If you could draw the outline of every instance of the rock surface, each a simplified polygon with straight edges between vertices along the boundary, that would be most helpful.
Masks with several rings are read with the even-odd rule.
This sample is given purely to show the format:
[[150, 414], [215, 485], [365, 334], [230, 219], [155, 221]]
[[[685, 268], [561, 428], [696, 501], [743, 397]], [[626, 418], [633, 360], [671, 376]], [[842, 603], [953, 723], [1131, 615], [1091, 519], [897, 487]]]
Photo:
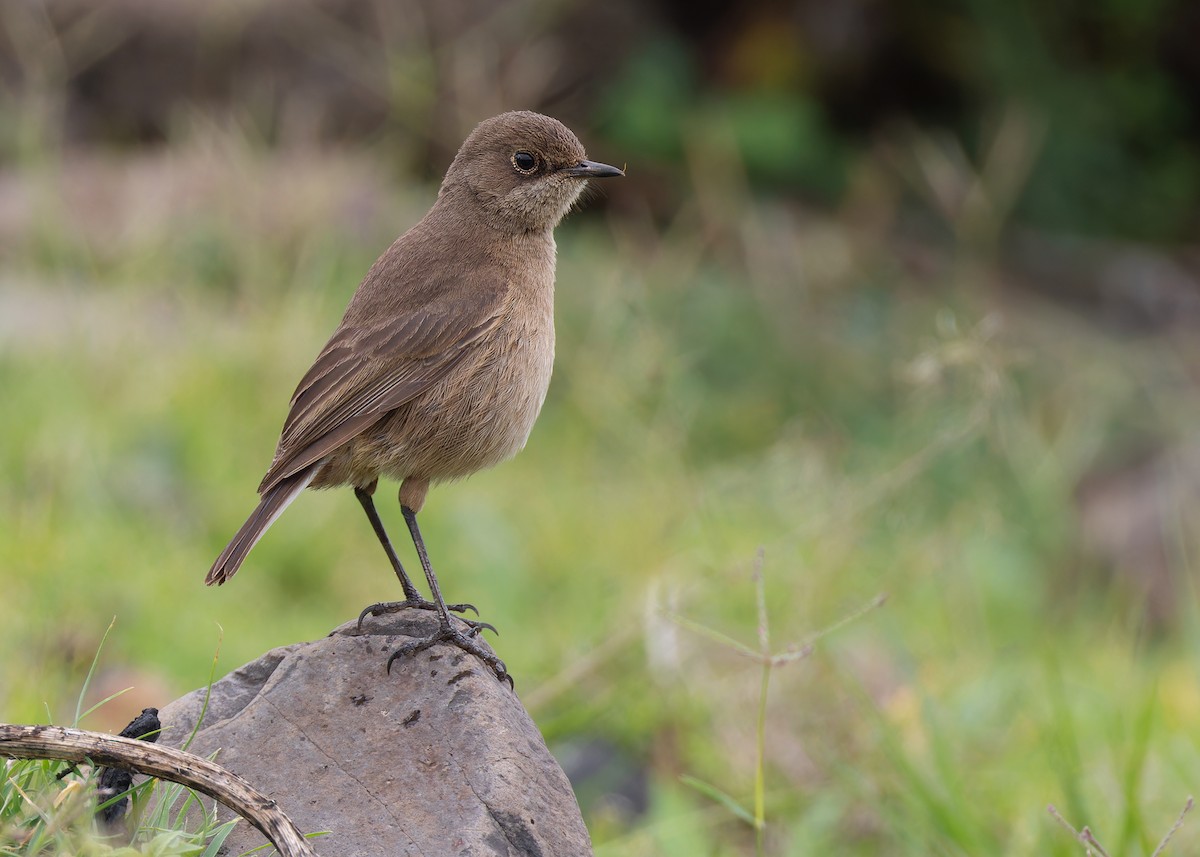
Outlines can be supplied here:
[[[320, 854], [347, 857], [425, 855], [574, 857], [593, 853], [571, 786], [515, 694], [475, 658], [443, 644], [395, 662], [390, 675], [384, 669], [390, 653], [408, 639], [429, 634], [437, 627], [434, 615], [410, 610], [392, 616], [366, 619], [361, 637], [349, 622], [324, 639], [273, 650], [214, 684], [204, 723], [189, 749], [206, 757], [219, 749], [218, 762], [270, 795], [304, 832], [331, 831], [312, 842]], [[205, 691], [198, 690], [164, 707], [162, 744], [178, 747], [187, 739], [201, 711]], [[224, 853], [236, 854], [265, 843], [265, 838], [243, 821], [226, 841]]]

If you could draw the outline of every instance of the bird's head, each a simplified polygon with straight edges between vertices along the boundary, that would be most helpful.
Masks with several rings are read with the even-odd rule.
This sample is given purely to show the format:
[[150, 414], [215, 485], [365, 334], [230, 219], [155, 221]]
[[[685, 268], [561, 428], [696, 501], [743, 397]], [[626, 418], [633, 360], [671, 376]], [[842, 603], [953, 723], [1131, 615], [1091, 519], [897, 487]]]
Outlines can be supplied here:
[[574, 134], [558, 120], [528, 111], [503, 113], [479, 124], [466, 139], [446, 174], [439, 195], [463, 192], [477, 200], [489, 222], [505, 231], [524, 232], [552, 230], [570, 210], [589, 179], [625, 175], [619, 168], [587, 160], [584, 148]]

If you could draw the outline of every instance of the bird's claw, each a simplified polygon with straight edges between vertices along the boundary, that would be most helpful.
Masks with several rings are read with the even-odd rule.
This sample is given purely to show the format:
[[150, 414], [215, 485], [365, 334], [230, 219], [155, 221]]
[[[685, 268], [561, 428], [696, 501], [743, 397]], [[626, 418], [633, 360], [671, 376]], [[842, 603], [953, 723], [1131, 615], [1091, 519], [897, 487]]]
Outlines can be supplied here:
[[[357, 621], [356, 631], [361, 634], [363, 622], [367, 616], [375, 617], [399, 612], [405, 609], [415, 609], [437, 611], [438, 607], [435, 602], [419, 598], [409, 598], [403, 601], [389, 602], [381, 602], [370, 605], [361, 611]], [[447, 609], [453, 612], [460, 613], [469, 610], [479, 615], [477, 608], [471, 604], [463, 603], [461, 604], [447, 605]], [[487, 623], [478, 623], [496, 632], [494, 627]], [[463, 620], [474, 628], [475, 624], [470, 620]]]
[[[492, 651], [481, 644], [476, 639], [481, 628], [473, 627], [466, 634], [451, 627], [443, 626], [432, 635], [405, 643], [393, 652], [387, 661], [386, 670], [389, 675], [394, 662], [402, 658], [416, 654], [440, 643], [447, 643], [477, 657], [487, 665], [499, 681], [508, 683], [511, 689], [515, 689], [515, 684], [504, 663]], [[486, 623], [477, 623], [489, 627]]]
[[480, 621], [462, 619], [459, 617], [461, 621], [467, 624], [470, 628], [468, 636], [472, 637], [476, 637], [484, 630], [489, 630], [498, 636], [500, 632], [491, 624], [486, 622]]

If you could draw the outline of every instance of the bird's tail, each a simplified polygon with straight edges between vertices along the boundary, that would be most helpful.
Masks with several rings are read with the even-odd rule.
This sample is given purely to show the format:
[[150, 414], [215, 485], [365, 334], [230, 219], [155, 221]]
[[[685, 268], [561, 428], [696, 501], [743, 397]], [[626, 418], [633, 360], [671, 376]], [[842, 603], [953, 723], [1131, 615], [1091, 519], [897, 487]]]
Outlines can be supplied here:
[[222, 584], [236, 573], [250, 551], [268, 529], [300, 492], [310, 484], [319, 468], [319, 464], [314, 464], [305, 470], [281, 480], [263, 495], [259, 504], [216, 560], [206, 577], [205, 584]]

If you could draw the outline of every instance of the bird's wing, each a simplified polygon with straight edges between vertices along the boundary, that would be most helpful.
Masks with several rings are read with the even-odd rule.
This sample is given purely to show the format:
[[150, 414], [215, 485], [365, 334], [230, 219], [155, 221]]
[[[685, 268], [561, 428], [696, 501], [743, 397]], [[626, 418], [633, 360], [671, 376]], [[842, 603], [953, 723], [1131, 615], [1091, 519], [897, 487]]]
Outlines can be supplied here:
[[446, 375], [499, 320], [508, 289], [500, 280], [482, 288], [480, 282], [454, 284], [413, 305], [381, 307], [379, 313], [359, 312], [362, 321], [350, 323], [348, 314], [296, 388], [274, 459], [258, 490], [260, 494], [323, 458], [371, 426], [389, 412], [406, 403]]

